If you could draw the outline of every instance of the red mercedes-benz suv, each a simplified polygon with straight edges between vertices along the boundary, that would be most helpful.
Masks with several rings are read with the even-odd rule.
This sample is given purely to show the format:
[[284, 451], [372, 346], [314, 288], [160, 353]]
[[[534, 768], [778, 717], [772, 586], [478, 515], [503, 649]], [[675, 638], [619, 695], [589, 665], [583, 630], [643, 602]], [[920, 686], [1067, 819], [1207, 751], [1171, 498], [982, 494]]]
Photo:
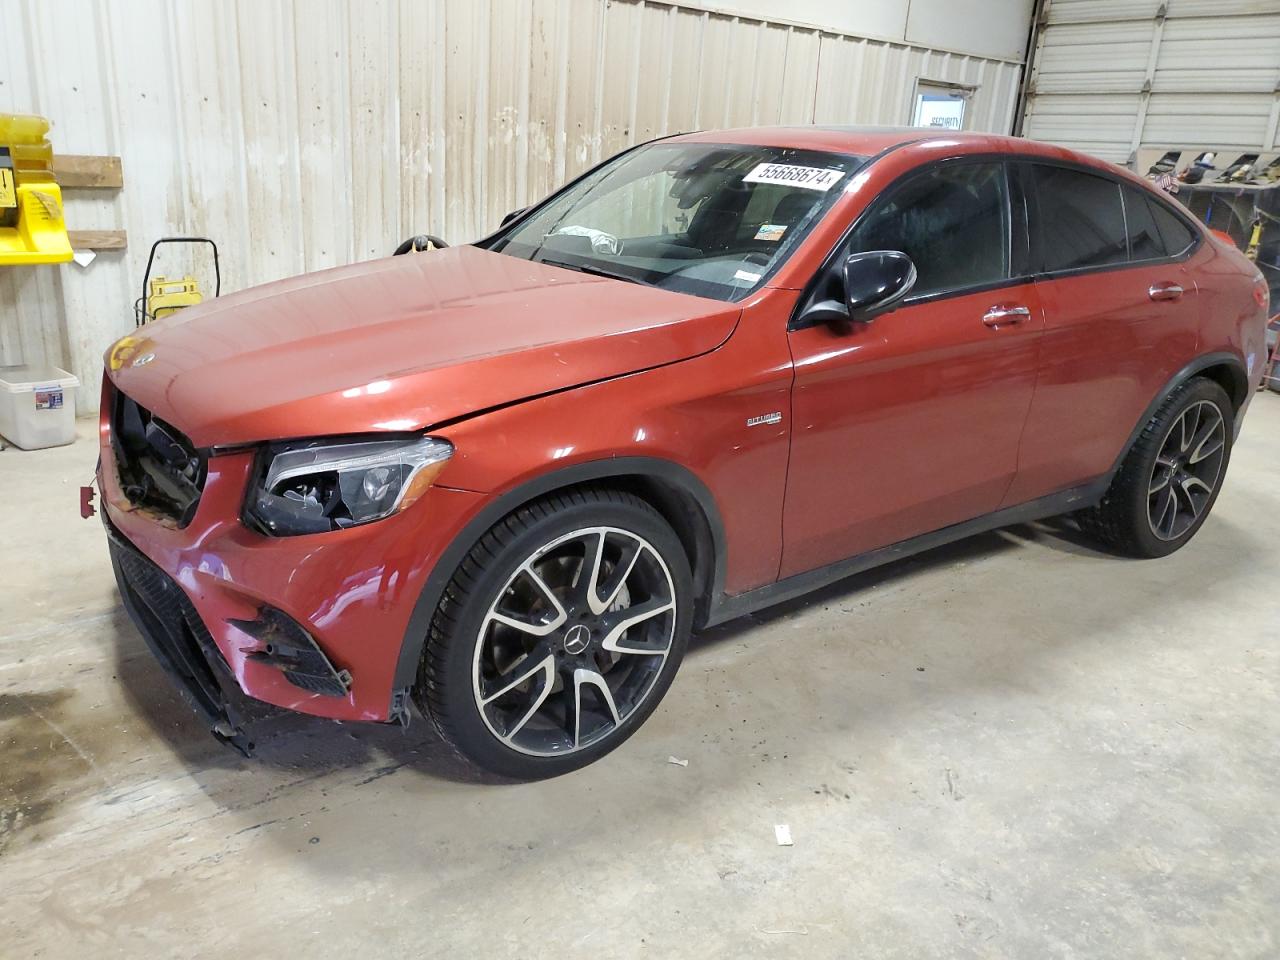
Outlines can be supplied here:
[[1205, 520], [1221, 487], [1233, 440], [1262, 371], [1267, 292], [1256, 267], [1145, 182], [1116, 167], [1055, 147], [1010, 138], [905, 130], [805, 127], [704, 132], [645, 143], [607, 161], [473, 245], [358, 264], [245, 290], [144, 327], [109, 350], [102, 406], [100, 486], [114, 567], [125, 605], [158, 657], [220, 738], [251, 748], [234, 712], [235, 692], [326, 718], [405, 722], [411, 699], [464, 758], [509, 778], [553, 776], [601, 757], [639, 728], [670, 686], [692, 632], [894, 558], [1004, 524], [1064, 514], [1117, 553], [1156, 558], [1184, 545]]

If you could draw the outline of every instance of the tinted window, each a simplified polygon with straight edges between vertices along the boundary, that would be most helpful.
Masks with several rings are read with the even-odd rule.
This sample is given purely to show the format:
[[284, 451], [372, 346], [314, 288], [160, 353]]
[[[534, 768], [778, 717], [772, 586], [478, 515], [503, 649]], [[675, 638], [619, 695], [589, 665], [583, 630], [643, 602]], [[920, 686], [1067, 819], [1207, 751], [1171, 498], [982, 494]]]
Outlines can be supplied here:
[[1128, 249], [1120, 184], [1105, 178], [1066, 168], [1032, 165], [1038, 203], [1039, 261], [1047, 272], [1103, 266], [1128, 261]]
[[1168, 255], [1175, 256], [1184, 252], [1195, 241], [1195, 233], [1173, 212], [1165, 207], [1164, 203], [1156, 199], [1149, 198], [1150, 209]]
[[1127, 225], [1130, 248], [1130, 259], [1137, 261], [1166, 257], [1166, 249], [1153, 216], [1149, 201], [1143, 190], [1125, 186], [1123, 190], [1125, 216]]
[[859, 224], [851, 238], [848, 253], [881, 249], [905, 252], [915, 264], [919, 276], [911, 294], [917, 296], [1004, 280], [1008, 275], [1006, 180], [1003, 165], [983, 163], [954, 163], [940, 165], [892, 189]]

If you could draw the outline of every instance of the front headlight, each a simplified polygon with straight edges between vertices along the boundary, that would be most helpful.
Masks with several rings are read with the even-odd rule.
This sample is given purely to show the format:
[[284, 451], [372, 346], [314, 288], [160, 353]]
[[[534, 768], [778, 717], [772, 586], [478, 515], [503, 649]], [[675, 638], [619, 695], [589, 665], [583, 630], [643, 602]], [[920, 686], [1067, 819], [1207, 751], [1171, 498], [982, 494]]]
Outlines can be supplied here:
[[324, 532], [379, 520], [406, 508], [424, 494], [454, 451], [452, 445], [442, 439], [427, 437], [408, 440], [387, 440], [334, 443], [319, 441], [269, 448], [259, 464], [245, 509], [251, 524], [269, 535], [284, 536]]

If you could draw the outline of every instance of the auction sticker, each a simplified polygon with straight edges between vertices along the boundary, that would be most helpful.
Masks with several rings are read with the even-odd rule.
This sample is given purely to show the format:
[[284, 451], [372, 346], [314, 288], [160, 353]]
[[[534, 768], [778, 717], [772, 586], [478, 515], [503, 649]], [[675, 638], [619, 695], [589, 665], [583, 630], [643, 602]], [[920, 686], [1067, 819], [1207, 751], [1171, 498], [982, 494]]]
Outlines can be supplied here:
[[825, 192], [837, 183], [845, 175], [843, 170], [829, 168], [815, 168], [797, 165], [770, 163], [760, 163], [743, 178], [743, 182], [788, 185]]

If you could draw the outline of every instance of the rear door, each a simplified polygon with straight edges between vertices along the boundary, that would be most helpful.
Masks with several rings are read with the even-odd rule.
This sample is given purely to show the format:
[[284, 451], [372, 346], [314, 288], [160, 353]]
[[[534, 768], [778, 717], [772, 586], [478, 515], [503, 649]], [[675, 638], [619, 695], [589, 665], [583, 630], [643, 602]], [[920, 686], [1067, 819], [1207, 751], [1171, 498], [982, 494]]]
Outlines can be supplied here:
[[881, 248], [906, 252], [917, 266], [918, 281], [903, 305], [868, 322], [835, 326], [821, 323], [792, 330], [789, 339], [796, 370], [792, 399], [792, 442], [785, 503], [782, 578], [994, 511], [1015, 475], [1019, 439], [1033, 391], [1042, 318], [1034, 283], [1020, 272], [1023, 256], [1011, 247], [1011, 230], [1023, 220], [1000, 161], [957, 159], [936, 163], [897, 182], [868, 208], [837, 255]]
[[1107, 473], [1123, 450], [1133, 428], [1161, 387], [1195, 354], [1198, 337], [1197, 289], [1185, 262], [1199, 237], [1166, 202], [1136, 185], [1089, 170], [1048, 163], [1014, 164], [1028, 194], [1033, 263], [1040, 272], [1036, 284], [1046, 317], [1038, 380], [1021, 447], [1018, 475], [1003, 504], [1009, 506], [1086, 483]]

